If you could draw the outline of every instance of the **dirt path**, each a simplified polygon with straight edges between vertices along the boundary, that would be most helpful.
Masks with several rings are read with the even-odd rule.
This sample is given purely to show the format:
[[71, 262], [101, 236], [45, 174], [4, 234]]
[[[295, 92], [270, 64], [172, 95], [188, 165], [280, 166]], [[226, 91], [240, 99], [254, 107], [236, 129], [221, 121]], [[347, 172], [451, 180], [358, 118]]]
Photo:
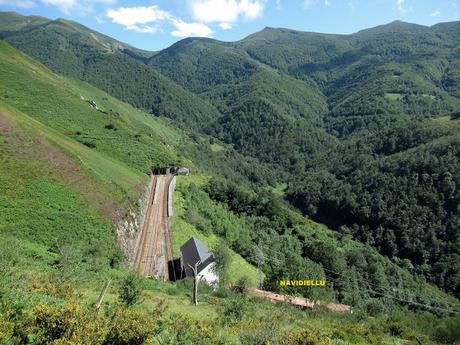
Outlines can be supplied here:
[[148, 203], [143, 228], [139, 235], [136, 248], [133, 264], [133, 268], [137, 270], [142, 276], [154, 277], [165, 281], [169, 280], [168, 262], [173, 259], [170, 229], [169, 225], [168, 208], [168, 192], [169, 186], [173, 178], [171, 175], [152, 175], [151, 186], [148, 198]]
[[324, 307], [334, 312], [345, 313], [353, 313], [352, 307], [343, 304], [331, 303], [326, 303], [319, 301], [312, 301], [302, 297], [297, 297], [286, 295], [281, 295], [273, 292], [256, 289], [249, 289], [249, 294], [261, 298], [269, 299], [273, 302], [284, 302], [292, 304], [302, 308], [309, 308], [311, 309], [320, 307]]

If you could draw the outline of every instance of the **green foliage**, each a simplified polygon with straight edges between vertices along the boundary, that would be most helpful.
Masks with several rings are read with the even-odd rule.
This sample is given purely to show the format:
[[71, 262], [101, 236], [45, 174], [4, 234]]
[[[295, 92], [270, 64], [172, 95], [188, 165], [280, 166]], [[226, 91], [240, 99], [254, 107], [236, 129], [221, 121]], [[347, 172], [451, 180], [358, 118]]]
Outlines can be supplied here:
[[459, 152], [460, 142], [458, 136], [442, 128], [433, 128], [428, 124], [421, 123], [411, 126], [388, 129], [343, 145], [353, 145], [354, 149], [353, 153], [346, 147], [330, 156], [322, 171], [320, 167], [304, 178], [298, 179], [291, 183], [287, 192], [288, 199], [297, 207], [314, 219], [324, 223], [335, 229], [349, 233], [362, 242], [373, 245], [383, 254], [402, 264], [401, 260], [408, 259], [414, 267], [414, 271], [421, 274], [458, 297], [460, 280], [451, 270], [458, 266], [459, 253], [454, 244], [458, 237], [456, 230], [459, 217], [458, 204], [460, 200], [459, 188], [460, 182], [454, 177], [459, 168]]
[[228, 298], [225, 302], [223, 310], [223, 323], [229, 325], [237, 323], [241, 321], [245, 315], [248, 309], [248, 300], [243, 296], [234, 296], [236, 297]]
[[250, 287], [250, 282], [248, 277], [243, 277], [239, 279], [236, 285], [236, 290], [238, 293], [245, 294], [247, 293]]
[[444, 344], [456, 344], [460, 343], [460, 339], [459, 318], [450, 318], [442, 321], [438, 326], [434, 328], [434, 339]]
[[224, 288], [227, 284], [229, 279], [229, 270], [231, 263], [232, 258], [230, 250], [224, 241], [220, 240], [218, 244], [212, 251], [215, 261], [215, 270], [219, 277], [219, 285]]
[[0, 32], [0, 37], [38, 60], [54, 71], [61, 74], [86, 81], [124, 101], [158, 116], [165, 116], [185, 122], [190, 126], [196, 127], [197, 122], [205, 116], [210, 119], [217, 115], [218, 111], [198, 97], [176, 85], [156, 71], [143, 63], [145, 53], [134, 48], [94, 32], [74, 22], [60, 19], [53, 21], [48, 20], [42, 24], [13, 31], [6, 31]]
[[63, 307], [37, 306], [33, 312], [34, 318], [31, 326], [31, 330], [36, 336], [34, 340], [34, 344], [68, 344], [68, 345], [81, 343], [102, 344], [104, 334], [102, 320], [96, 317], [76, 303], [72, 303]]
[[142, 293], [142, 282], [141, 277], [136, 273], [132, 272], [127, 274], [121, 282], [119, 297], [122, 303], [129, 307], [134, 305], [140, 302], [141, 297]]
[[115, 312], [110, 321], [110, 326], [103, 344], [106, 345], [138, 345], [147, 344], [147, 339], [152, 335], [155, 330], [153, 321], [149, 316], [144, 313], [124, 308], [120, 308]]

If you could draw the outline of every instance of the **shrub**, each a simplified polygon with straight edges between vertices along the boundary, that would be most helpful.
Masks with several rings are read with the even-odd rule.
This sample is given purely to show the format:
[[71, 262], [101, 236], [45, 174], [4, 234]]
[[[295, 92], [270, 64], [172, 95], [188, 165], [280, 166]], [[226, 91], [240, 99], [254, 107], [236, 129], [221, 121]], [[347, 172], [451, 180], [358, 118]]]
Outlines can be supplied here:
[[224, 305], [223, 318], [225, 324], [234, 324], [242, 320], [248, 308], [248, 302], [246, 298], [242, 297], [236, 297], [230, 299], [226, 301]]
[[33, 320], [31, 333], [35, 335], [34, 344], [40, 345], [55, 344], [91, 344], [95, 345], [103, 343], [104, 335], [103, 322], [93, 314], [73, 302], [63, 307], [41, 306], [36, 307], [33, 312]]
[[456, 344], [460, 343], [460, 323], [459, 318], [450, 318], [443, 321], [439, 326], [435, 328], [433, 336], [435, 340], [440, 342], [444, 344]]
[[205, 345], [211, 344], [222, 345], [227, 345], [232, 343], [226, 339], [224, 340], [222, 336], [214, 327], [210, 327], [210, 324], [202, 321], [196, 320], [181, 314], [171, 314], [161, 329], [161, 333], [155, 336], [155, 340], [160, 344], [182, 344]]
[[142, 287], [141, 285], [142, 281], [138, 274], [131, 272], [124, 278], [121, 284], [120, 293], [120, 299], [125, 305], [130, 306], [134, 305], [139, 302], [141, 297], [142, 291]]
[[273, 344], [278, 344], [279, 336], [279, 326], [275, 323], [269, 323], [252, 320], [247, 323], [245, 330], [244, 328], [239, 337], [242, 344], [260, 345]]
[[245, 277], [240, 278], [238, 282], [237, 281], [236, 292], [243, 294], [246, 294], [250, 286], [250, 281], [248, 277], [247, 276], [243, 276]]
[[147, 314], [125, 308], [118, 309], [110, 322], [109, 330], [103, 345], [140, 345], [145, 343], [154, 332], [155, 328], [151, 318], [149, 318]]
[[385, 311], [385, 307], [384, 303], [380, 300], [376, 299], [370, 299], [366, 304], [366, 311], [368, 315], [372, 316], [376, 316], [381, 314]]

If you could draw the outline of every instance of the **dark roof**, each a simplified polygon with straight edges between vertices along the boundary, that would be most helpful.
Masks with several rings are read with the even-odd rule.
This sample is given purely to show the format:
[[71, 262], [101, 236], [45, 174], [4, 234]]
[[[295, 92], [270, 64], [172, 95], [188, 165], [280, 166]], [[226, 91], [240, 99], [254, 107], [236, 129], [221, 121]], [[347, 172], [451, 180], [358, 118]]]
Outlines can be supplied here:
[[198, 268], [198, 272], [205, 267], [211, 262], [213, 261], [213, 257], [204, 243], [192, 236], [185, 244], [181, 246], [180, 251], [181, 249], [182, 259], [183, 263], [186, 268], [190, 265], [193, 266], [199, 262], [201, 263]]

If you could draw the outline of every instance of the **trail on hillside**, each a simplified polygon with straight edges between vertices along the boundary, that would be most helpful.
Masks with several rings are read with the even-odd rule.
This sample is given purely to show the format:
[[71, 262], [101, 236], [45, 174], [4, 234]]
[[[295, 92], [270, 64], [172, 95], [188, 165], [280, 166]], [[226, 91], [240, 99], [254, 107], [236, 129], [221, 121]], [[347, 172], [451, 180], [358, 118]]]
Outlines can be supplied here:
[[169, 223], [170, 219], [170, 210], [168, 213], [168, 206], [170, 202], [169, 187], [175, 176], [167, 175], [152, 175], [150, 184], [151, 186], [148, 197], [148, 202], [145, 215], [143, 227], [139, 235], [136, 245], [134, 259], [131, 266], [142, 275], [148, 277], [153, 277], [165, 281], [170, 280], [170, 273], [168, 267], [168, 263], [173, 260], [171, 234]]

